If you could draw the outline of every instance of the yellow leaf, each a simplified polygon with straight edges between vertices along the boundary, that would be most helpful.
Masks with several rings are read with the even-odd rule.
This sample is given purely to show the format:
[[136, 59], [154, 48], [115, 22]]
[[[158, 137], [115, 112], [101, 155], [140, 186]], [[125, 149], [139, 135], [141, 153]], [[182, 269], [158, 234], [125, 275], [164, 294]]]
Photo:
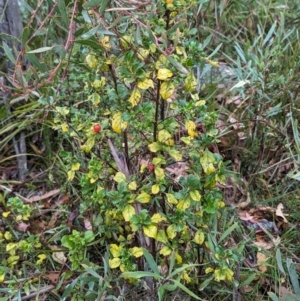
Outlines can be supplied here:
[[195, 105], [196, 107], [205, 105], [206, 104], [206, 100], [200, 100], [196, 102]]
[[161, 97], [165, 100], [169, 99], [172, 95], [174, 93], [175, 87], [174, 83], [167, 81], [169, 82], [163, 82], [160, 87], [160, 91], [159, 92]]
[[110, 50], [111, 46], [110, 41], [109, 43], [109, 38], [110, 37], [106, 36], [101, 40], [100, 41], [101, 45], [107, 50]]
[[112, 118], [112, 127], [113, 129], [116, 133], [121, 134], [123, 129], [124, 131], [127, 128], [128, 124], [128, 123], [123, 121], [122, 118], [122, 113], [120, 112], [118, 112], [114, 114]]
[[174, 141], [172, 135], [166, 130], [160, 130], [158, 133], [158, 141], [165, 144], [170, 146], [174, 145]]
[[146, 90], [150, 88], [150, 87], [153, 88], [154, 88], [154, 85], [152, 80], [151, 79], [147, 79], [147, 78], [142, 81], [139, 81], [138, 84], [138, 88], [143, 89], [141, 90]]
[[68, 176], [68, 180], [71, 181], [74, 179], [75, 175], [75, 171], [71, 170], [70, 170], [67, 172]]
[[77, 162], [77, 163], [72, 164], [71, 169], [71, 170], [76, 171], [80, 169], [80, 163]]
[[162, 168], [158, 167], [156, 167], [154, 171], [155, 174], [158, 181], [159, 180], [164, 179], [165, 176], [164, 171]]
[[[93, 105], [97, 105], [99, 104], [101, 99], [99, 94], [97, 93], [92, 93], [92, 94], [88, 96], [88, 100], [92, 102]], [[100, 82], [101, 84], [101, 81]]]
[[129, 183], [128, 186], [129, 190], [136, 190], [137, 188], [137, 183], [134, 181], [133, 181]]
[[172, 253], [172, 249], [167, 246], [164, 246], [160, 251], [159, 253], [164, 256], [167, 256], [171, 254]]
[[151, 225], [143, 227], [144, 236], [145, 234], [148, 237], [152, 238], [156, 238], [157, 234], [157, 226], [153, 225]]
[[137, 196], [136, 201], [140, 202], [141, 203], [149, 203], [151, 199], [151, 197], [148, 193], [144, 192], [143, 192]]
[[220, 282], [221, 280], [225, 280], [225, 276], [222, 272], [221, 268], [216, 268], [218, 269], [215, 269], [214, 273], [214, 277], [215, 281]]
[[185, 89], [189, 92], [190, 92], [196, 89], [197, 87], [197, 81], [193, 72], [189, 73], [189, 74], [185, 80]]
[[160, 143], [156, 142], [154, 142], [150, 144], [149, 143], [148, 147], [151, 152], [156, 152], [160, 150], [161, 150], [162, 147], [161, 147]]
[[152, 185], [152, 186], [151, 190], [152, 194], [158, 194], [160, 190], [160, 188], [159, 184], [156, 184]]
[[61, 126], [63, 132], [68, 132], [69, 130], [68, 124], [67, 123], [63, 123]]
[[159, 213], [155, 213], [151, 218], [151, 221], [154, 223], [158, 223], [162, 221], [166, 221], [166, 218]]
[[181, 137], [180, 140], [182, 141], [187, 145], [191, 145], [193, 140], [193, 137], [189, 136], [187, 137]]
[[167, 56], [161, 55], [160, 54], [159, 59], [155, 64], [155, 68], [158, 69], [156, 70], [161, 69], [168, 65], [168, 61], [166, 57]]
[[204, 233], [200, 230], [198, 230], [195, 234], [194, 239], [195, 243], [200, 244], [198, 245], [202, 245], [204, 241], [205, 237]]
[[185, 198], [187, 199], [183, 199], [179, 200], [179, 201], [176, 207], [177, 209], [183, 211], [190, 207], [190, 205], [191, 203], [189, 198]]
[[177, 264], [181, 264], [183, 260], [181, 256], [176, 252], [175, 257]]
[[213, 154], [207, 149], [206, 149], [203, 155], [200, 159], [200, 163], [206, 175], [210, 175], [211, 173], [215, 172], [215, 168], [213, 164], [217, 161], [216, 160]]
[[215, 281], [219, 282], [223, 280], [226, 280], [232, 282], [233, 280], [233, 278], [234, 272], [228, 268], [217, 268], [214, 272], [214, 277]]
[[157, 157], [156, 157], [152, 159], [152, 163], [156, 166], [160, 164], [165, 164], [166, 163], [165, 159]]
[[143, 48], [139, 48], [141, 49], [138, 49], [137, 55], [139, 59], [143, 61], [147, 58], [149, 54], [149, 50]]
[[118, 242], [124, 242], [126, 240], [124, 236], [120, 235], [118, 238]]
[[122, 247], [115, 244], [110, 244], [110, 251], [114, 258], [120, 257], [122, 249]]
[[187, 129], [188, 133], [188, 134], [190, 137], [194, 137], [198, 135], [199, 134], [195, 131], [196, 129], [196, 125], [193, 121], [189, 120], [185, 122], [185, 128]]
[[121, 172], [116, 172], [118, 173], [114, 176], [113, 180], [114, 179], [117, 183], [126, 182], [126, 178], [125, 174], [124, 174]]
[[168, 150], [169, 155], [172, 157], [177, 161], [183, 160], [182, 159], [182, 154], [178, 151], [174, 149], [169, 149], [171, 150]]
[[64, 107], [60, 107], [58, 106], [56, 107], [55, 108], [55, 109], [60, 115], [65, 116], [69, 114], [70, 110], [69, 108], [65, 106]]
[[219, 67], [219, 63], [211, 60], [207, 58], [206, 61], [211, 65], [214, 67]]
[[131, 254], [136, 258], [141, 257], [143, 254], [143, 249], [140, 247], [134, 247], [130, 249]]
[[20, 256], [13, 256], [15, 255], [11, 256], [8, 258], [7, 257], [7, 262], [10, 267], [11, 267], [17, 264], [20, 258]]
[[86, 56], [86, 61], [89, 67], [92, 68], [96, 68], [97, 64], [97, 60], [95, 56], [96, 55], [92, 55], [90, 54]]
[[16, 251], [17, 247], [17, 244], [15, 243], [8, 243], [6, 246], [6, 250], [10, 255], [14, 255]]
[[134, 89], [131, 94], [130, 99], [129, 97], [129, 102], [131, 103], [133, 107], [137, 105], [139, 102], [141, 98], [141, 94], [139, 90], [138, 89]]
[[169, 78], [173, 76], [173, 74], [169, 69], [165, 68], [162, 68], [158, 70], [157, 74], [157, 78], [160, 80], [167, 80], [165, 79]]
[[86, 143], [81, 148], [83, 151], [87, 153], [90, 152], [90, 151], [94, 145], [95, 143], [95, 136], [91, 136], [93, 137], [89, 137]]
[[219, 201], [218, 204], [219, 208], [224, 208], [225, 207], [225, 203], [223, 201]]
[[5, 275], [6, 275], [4, 271], [0, 271], [0, 283], [3, 283], [5, 279]]
[[176, 225], [172, 224], [173, 225], [168, 226], [166, 232], [167, 230], [167, 235], [169, 239], [173, 239], [176, 235], [177, 233], [176, 229]]
[[165, 231], [161, 229], [160, 229], [157, 234], [156, 239], [156, 240], [165, 244], [169, 243], [168, 242], [168, 236], [167, 238]]
[[112, 258], [114, 259], [109, 259], [109, 264], [110, 268], [114, 269], [115, 268], [119, 267], [121, 263], [121, 259], [119, 258]]
[[128, 222], [130, 221], [131, 217], [135, 214], [135, 210], [133, 206], [129, 205], [127, 205], [124, 209], [122, 213], [123, 216], [125, 221]]
[[228, 268], [224, 268], [226, 269], [223, 269], [223, 271], [225, 274], [225, 276], [226, 280], [232, 282], [233, 280], [234, 272]]
[[214, 270], [214, 269], [210, 267], [209, 267], [205, 269], [205, 274], [207, 274], [215, 271]]
[[191, 281], [191, 279], [188, 274], [186, 270], [184, 270], [181, 276], [181, 278], [185, 280], [187, 282], [185, 283], [190, 283]]
[[190, 191], [190, 192], [189, 194], [192, 200], [198, 202], [201, 200], [201, 196], [198, 190], [193, 190], [195, 191]]
[[169, 193], [166, 193], [167, 200], [169, 204], [177, 205], [178, 203], [178, 201], [174, 195]]
[[2, 215], [4, 218], [7, 218], [11, 212], [9, 211], [5, 212], [3, 212]]
[[37, 265], [39, 265], [43, 263], [43, 261], [48, 257], [44, 254], [40, 254], [39, 256], [38, 254], [38, 258], [39, 258], [36, 262]]

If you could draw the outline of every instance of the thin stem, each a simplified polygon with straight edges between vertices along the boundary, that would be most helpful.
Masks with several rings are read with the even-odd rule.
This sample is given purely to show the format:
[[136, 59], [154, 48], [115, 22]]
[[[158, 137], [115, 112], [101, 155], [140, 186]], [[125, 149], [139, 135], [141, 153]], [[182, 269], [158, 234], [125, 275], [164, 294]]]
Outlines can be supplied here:
[[157, 135], [158, 119], [159, 111], [160, 101], [160, 97], [159, 93], [160, 89], [160, 80], [158, 80], [157, 88], [156, 103], [155, 115], [154, 128], [154, 138], [153, 136], [154, 143], [157, 139]]

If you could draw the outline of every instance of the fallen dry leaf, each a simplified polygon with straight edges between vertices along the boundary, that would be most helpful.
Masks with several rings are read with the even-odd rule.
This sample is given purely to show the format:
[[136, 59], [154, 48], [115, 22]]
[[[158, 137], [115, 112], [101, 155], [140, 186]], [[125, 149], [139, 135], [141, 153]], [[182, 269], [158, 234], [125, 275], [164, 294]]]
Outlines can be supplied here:
[[[64, 252], [60, 251], [56, 251], [58, 252], [53, 252], [52, 255], [53, 260], [58, 263], [62, 265], [64, 265], [66, 263], [67, 259], [64, 254]], [[52, 246], [49, 246], [51, 250], [60, 250], [60, 247], [59, 247], [55, 245], [50, 245]]]
[[23, 222], [19, 223], [21, 224], [17, 224], [17, 226], [15, 228], [16, 230], [22, 232], [26, 232], [26, 231], [29, 226], [30, 225]]
[[282, 211], [284, 208], [283, 204], [281, 203], [279, 203], [276, 209], [276, 216], [281, 217], [285, 223], [288, 223], [288, 221], [284, 215]]
[[60, 193], [60, 189], [57, 189], [50, 191], [45, 194], [31, 197], [31, 198], [26, 199], [26, 202], [32, 203], [35, 202], [46, 199], [55, 195], [59, 193]]
[[265, 264], [268, 259], [267, 255], [263, 253], [259, 252], [257, 252], [257, 261], [259, 270], [264, 273], [265, 272], [267, 271], [267, 265], [265, 265]]

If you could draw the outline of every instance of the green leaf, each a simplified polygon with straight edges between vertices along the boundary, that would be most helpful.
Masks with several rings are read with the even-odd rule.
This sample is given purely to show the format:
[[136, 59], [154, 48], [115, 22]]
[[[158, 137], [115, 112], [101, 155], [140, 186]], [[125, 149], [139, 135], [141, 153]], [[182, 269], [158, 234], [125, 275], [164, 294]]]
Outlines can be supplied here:
[[11, 50], [10, 46], [9, 48], [8, 46], [5, 42], [1, 42], [3, 43], [3, 48], [6, 55], [11, 62], [15, 64], [15, 62], [16, 62]]
[[89, 230], [87, 231], [85, 231], [84, 234], [84, 240], [86, 244], [91, 242], [95, 239], [95, 235], [94, 235], [93, 231]]
[[160, 229], [157, 234], [156, 239], [156, 240], [165, 244], [169, 243], [168, 242], [168, 238], [164, 230], [162, 229]]
[[83, 4], [83, 8], [87, 9], [88, 8], [101, 5], [101, 4], [103, 0], [92, 0], [87, 2], [86, 2]]
[[219, 240], [219, 242], [223, 241], [226, 237], [228, 237], [230, 233], [236, 229], [238, 227], [239, 227], [238, 223], [235, 223], [227, 229], [222, 235]]
[[152, 277], [156, 279], [163, 279], [163, 277], [159, 275], [159, 272], [155, 273], [149, 272], [140, 271], [136, 272], [125, 272], [121, 274], [122, 277], [127, 278], [133, 278], [138, 279], [144, 277]]
[[174, 284], [175, 284], [189, 295], [194, 298], [198, 300], [201, 300], [201, 298], [196, 295], [185, 286], [179, 282], [180, 281], [174, 279], [170, 279], [170, 281], [174, 282]]
[[75, 40], [75, 43], [77, 43], [84, 46], [88, 46], [96, 50], [103, 50], [103, 47], [96, 41], [91, 38], [91, 39], [86, 40], [84, 39], [79, 39]]
[[69, 20], [67, 10], [65, 4], [65, 0], [58, 0], [58, 9], [63, 22], [67, 30], [68, 30], [69, 24]]
[[49, 47], [45, 46], [47, 47], [43, 47], [30, 51], [25, 52], [29, 54], [40, 53], [45, 52], [53, 49], [54, 46], [50, 47]]
[[167, 150], [170, 156], [172, 157], [177, 161], [178, 161], [182, 160], [182, 154], [178, 151], [177, 150], [172, 148], [172, 149]]
[[279, 269], [284, 275], [286, 274], [284, 268], [283, 269], [282, 258], [281, 253], [279, 247], [276, 251], [276, 257], [277, 265]]
[[149, 266], [155, 274], [160, 278], [159, 273], [160, 275], [158, 267], [152, 255], [144, 248], [143, 249], [143, 253], [146, 260]]

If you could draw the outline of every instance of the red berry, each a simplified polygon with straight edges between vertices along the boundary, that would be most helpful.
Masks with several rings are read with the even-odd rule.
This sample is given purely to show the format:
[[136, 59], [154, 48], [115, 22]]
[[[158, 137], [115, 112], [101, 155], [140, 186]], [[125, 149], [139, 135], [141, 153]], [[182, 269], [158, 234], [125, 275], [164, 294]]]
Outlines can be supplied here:
[[150, 165], [149, 163], [147, 167], [148, 169], [148, 170], [152, 171], [156, 168], [155, 167], [151, 162]]
[[96, 133], [100, 132], [101, 128], [101, 125], [99, 124], [97, 124], [93, 126], [93, 131]]

